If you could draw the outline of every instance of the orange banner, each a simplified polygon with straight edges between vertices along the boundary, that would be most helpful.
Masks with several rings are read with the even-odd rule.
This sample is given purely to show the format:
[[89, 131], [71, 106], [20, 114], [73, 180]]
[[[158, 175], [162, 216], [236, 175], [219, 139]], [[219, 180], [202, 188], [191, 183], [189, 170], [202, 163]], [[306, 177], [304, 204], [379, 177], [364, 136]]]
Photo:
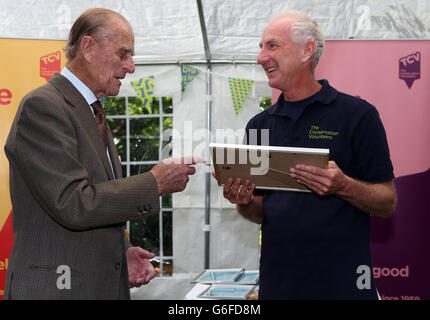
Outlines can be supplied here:
[[63, 55], [62, 49], [65, 45], [65, 41], [35, 40], [9, 39], [0, 39], [0, 80], [0, 200], [0, 300], [3, 299], [5, 278], [8, 265], [8, 260], [13, 241], [12, 215], [11, 213], [12, 207], [9, 194], [9, 165], [3, 149], [13, 120], [19, 104], [24, 95], [33, 89], [44, 84], [55, 72], [59, 72], [65, 64], [65, 59]]

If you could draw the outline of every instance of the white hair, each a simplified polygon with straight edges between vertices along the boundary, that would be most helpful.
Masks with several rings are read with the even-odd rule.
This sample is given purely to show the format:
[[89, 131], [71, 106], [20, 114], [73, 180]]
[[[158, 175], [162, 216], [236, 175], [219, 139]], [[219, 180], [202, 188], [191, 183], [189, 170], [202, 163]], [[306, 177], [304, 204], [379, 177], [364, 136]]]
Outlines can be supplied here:
[[304, 13], [297, 11], [291, 10], [278, 15], [272, 18], [271, 20], [286, 16], [291, 16], [295, 17], [295, 21], [293, 24], [291, 29], [292, 41], [299, 45], [303, 46], [307, 44], [308, 41], [313, 40], [315, 43], [315, 50], [311, 57], [311, 65], [312, 71], [314, 71], [321, 57], [324, 50], [325, 44], [324, 36], [322, 31], [317, 23]]

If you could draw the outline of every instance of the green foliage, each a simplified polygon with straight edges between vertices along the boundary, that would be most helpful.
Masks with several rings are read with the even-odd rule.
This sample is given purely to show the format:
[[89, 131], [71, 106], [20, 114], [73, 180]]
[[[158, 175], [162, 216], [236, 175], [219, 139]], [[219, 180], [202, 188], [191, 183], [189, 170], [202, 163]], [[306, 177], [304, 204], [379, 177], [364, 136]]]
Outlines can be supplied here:
[[260, 103], [259, 110], [260, 112], [265, 110], [271, 106], [272, 105], [272, 101], [271, 97], [260, 97]]
[[173, 114], [173, 102], [172, 97], [162, 97], [162, 100], [163, 114]]
[[127, 156], [126, 155], [127, 146], [126, 127], [126, 119], [117, 119], [107, 118], [107, 122], [112, 132], [112, 134], [114, 138], [114, 142], [117, 149], [119, 155], [123, 161], [125, 161]]
[[125, 115], [126, 113], [126, 105], [125, 98], [123, 97], [106, 97], [103, 102], [103, 106], [106, 116], [113, 115]]
[[130, 161], [150, 161], [159, 160], [160, 132], [159, 118], [143, 118], [141, 119], [130, 119]]
[[147, 106], [145, 106], [143, 100], [138, 97], [130, 97], [128, 98], [129, 106], [129, 111], [130, 115], [146, 115], [159, 114], [159, 100], [157, 97], [153, 97], [153, 99], [151, 103]]

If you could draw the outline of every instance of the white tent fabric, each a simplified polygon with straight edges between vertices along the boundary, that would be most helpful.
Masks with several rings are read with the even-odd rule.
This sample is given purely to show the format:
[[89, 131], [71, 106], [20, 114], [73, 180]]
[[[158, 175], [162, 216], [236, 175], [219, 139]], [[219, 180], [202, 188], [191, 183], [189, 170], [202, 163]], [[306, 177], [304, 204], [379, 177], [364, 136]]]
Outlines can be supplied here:
[[[210, 48], [214, 59], [255, 59], [258, 52], [258, 42], [269, 17], [274, 14], [290, 9], [303, 11], [311, 16], [321, 25], [327, 39], [430, 39], [430, 2], [426, 0], [356, 0], [352, 1], [336, 0], [325, 1], [315, 0], [240, 0], [202, 0]], [[130, 21], [135, 32], [136, 48], [136, 60], [150, 61], [204, 59], [204, 50], [196, 0], [146, 0], [142, 1], [120, 0], [52, 0], [48, 1], [36, 0], [3, 0], [0, 12], [0, 37], [9, 38], [50, 39], [61, 40], [67, 38], [67, 34], [74, 20], [86, 9], [92, 7], [105, 7], [120, 12]]]

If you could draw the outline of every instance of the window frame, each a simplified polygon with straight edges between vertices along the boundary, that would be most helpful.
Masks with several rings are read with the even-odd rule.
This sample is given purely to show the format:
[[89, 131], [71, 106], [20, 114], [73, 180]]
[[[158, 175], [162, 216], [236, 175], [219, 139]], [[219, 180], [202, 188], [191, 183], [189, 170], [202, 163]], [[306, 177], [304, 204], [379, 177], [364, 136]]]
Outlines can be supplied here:
[[[163, 159], [163, 144], [164, 118], [171, 118], [173, 123], [173, 117], [174, 99], [170, 96], [153, 96], [153, 98], [158, 99], [158, 113], [154, 114], [130, 114], [129, 98], [135, 98], [135, 96], [125, 96], [119, 95], [114, 97], [107, 97], [107, 100], [111, 98], [116, 99], [120, 98], [125, 100], [125, 114], [106, 115], [106, 119], [125, 119], [126, 135], [125, 139], [126, 143], [126, 159], [121, 159], [121, 167], [126, 166], [126, 177], [130, 177], [130, 166], [149, 165], [155, 165]], [[130, 132], [130, 120], [139, 119], [153, 119], [158, 117], [159, 132], [158, 160], [131, 161], [130, 146], [132, 136]], [[170, 261], [174, 266], [173, 246], [172, 242], [172, 255], [170, 256], [164, 255], [164, 245], [165, 237], [163, 227], [163, 213], [168, 213], [173, 214], [173, 205], [169, 208], [163, 207], [163, 197], [160, 197], [160, 210], [158, 214], [158, 220], [159, 226], [158, 231], [159, 239], [158, 248], [160, 253], [150, 260], [158, 263], [159, 272], [156, 276], [164, 277], [172, 274], [166, 275], [163, 269], [164, 263], [166, 261]], [[172, 102], [172, 109], [171, 113], [164, 113], [163, 104], [163, 98], [170, 98]], [[130, 226], [130, 221], [127, 221], [127, 231], [131, 239]], [[173, 275], [173, 266], [172, 268], [172, 273]]]

